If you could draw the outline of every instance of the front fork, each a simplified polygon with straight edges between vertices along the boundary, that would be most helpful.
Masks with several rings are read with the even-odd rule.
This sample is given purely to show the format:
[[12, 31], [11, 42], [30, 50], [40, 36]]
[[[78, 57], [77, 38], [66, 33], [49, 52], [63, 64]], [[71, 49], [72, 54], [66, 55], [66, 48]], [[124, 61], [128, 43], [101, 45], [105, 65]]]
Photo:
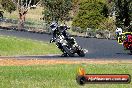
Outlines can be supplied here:
[[56, 43], [56, 45], [64, 54], [65, 52], [65, 50], [64, 52], [63, 47], [61, 43]]

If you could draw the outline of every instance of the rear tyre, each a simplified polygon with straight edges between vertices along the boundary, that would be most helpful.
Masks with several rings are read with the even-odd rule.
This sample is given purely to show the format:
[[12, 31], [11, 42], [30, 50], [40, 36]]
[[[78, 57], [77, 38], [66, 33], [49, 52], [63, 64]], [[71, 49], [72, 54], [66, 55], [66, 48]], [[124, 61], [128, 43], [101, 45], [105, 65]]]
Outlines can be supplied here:
[[83, 50], [79, 50], [77, 54], [81, 57], [84, 57], [85, 55], [84, 51]]
[[71, 57], [75, 56], [74, 55], [71, 51], [68, 46], [64, 45], [66, 46], [63, 46], [64, 51]]

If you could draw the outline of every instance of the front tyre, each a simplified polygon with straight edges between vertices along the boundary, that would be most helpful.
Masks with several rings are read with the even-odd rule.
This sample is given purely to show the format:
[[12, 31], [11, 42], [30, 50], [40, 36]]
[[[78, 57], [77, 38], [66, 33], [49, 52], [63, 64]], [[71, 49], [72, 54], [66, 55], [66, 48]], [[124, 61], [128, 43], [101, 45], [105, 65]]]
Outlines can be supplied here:
[[83, 50], [79, 50], [77, 53], [80, 57], [84, 57], [85, 55], [84, 51]]
[[132, 50], [130, 50], [131, 55], [132, 54]]
[[68, 46], [64, 45], [63, 48], [64, 51], [71, 57], [75, 56], [74, 55], [71, 51]]

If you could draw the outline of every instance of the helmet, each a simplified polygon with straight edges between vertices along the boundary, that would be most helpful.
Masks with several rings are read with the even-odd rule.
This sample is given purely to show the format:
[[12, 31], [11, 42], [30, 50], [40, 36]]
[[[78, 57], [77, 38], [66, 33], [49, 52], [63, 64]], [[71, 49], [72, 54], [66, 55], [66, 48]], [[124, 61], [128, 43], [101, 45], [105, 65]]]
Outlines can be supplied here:
[[50, 26], [50, 28], [53, 30], [51, 31], [57, 30], [55, 29], [59, 26], [58, 25], [56, 22], [52, 22]]
[[122, 29], [121, 28], [117, 28], [116, 30], [116, 34], [117, 34], [121, 35], [122, 33]]

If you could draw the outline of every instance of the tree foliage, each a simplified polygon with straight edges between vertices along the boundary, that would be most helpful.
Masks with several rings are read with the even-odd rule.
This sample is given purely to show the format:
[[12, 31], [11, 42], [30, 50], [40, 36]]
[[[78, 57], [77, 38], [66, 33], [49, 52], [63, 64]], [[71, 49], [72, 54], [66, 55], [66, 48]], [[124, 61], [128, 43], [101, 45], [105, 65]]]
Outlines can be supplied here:
[[[132, 13], [129, 11], [132, 10], [132, 7], [130, 5], [130, 0], [120, 0], [116, 1], [116, 5], [117, 17], [116, 18], [117, 22], [117, 26], [119, 22], [124, 24], [124, 26], [129, 26], [130, 24], [131, 19], [130, 19], [132, 16], [131, 17]], [[132, 0], [131, 3], [132, 5]], [[131, 9], [130, 10], [130, 8], [131, 8]]]
[[44, 8], [44, 12], [43, 12], [45, 20], [48, 21], [53, 21], [51, 20], [59, 21], [63, 21], [67, 20], [67, 19], [69, 15], [69, 10], [71, 9], [72, 5], [72, 0], [43, 0]]
[[0, 3], [3, 9], [11, 13], [11, 12], [16, 10], [16, 7], [14, 3], [10, 0], [0, 0]]
[[31, 0], [31, 3], [30, 2], [30, 0], [15, 0], [17, 3], [18, 1], [23, 5], [29, 4], [29, 2], [31, 6], [34, 5], [35, 5], [41, 0]]
[[[28, 2], [29, 4], [30, 0], [4, 0], [0, 0], [0, 5], [1, 3], [2, 9], [3, 9], [11, 13], [13, 11], [15, 11], [17, 6], [14, 2], [17, 2], [18, 4], [18, 1], [21, 3], [19, 4], [26, 5], [26, 1], [28, 5]], [[31, 2], [30, 6], [31, 5], [35, 5], [41, 0], [31, 0]]]
[[90, 28], [98, 28], [99, 24], [108, 17], [108, 9], [106, 4], [100, 1], [96, 0], [91, 1], [89, 0], [82, 0], [79, 5], [79, 11], [77, 15], [76, 17], [75, 15], [73, 22], [73, 26], [81, 27], [81, 28], [85, 29], [89, 27]]
[[130, 0], [110, 0], [109, 3], [112, 3], [113, 2], [115, 6], [114, 12], [115, 10], [116, 12], [116, 25], [120, 27], [125, 26], [123, 27], [128, 27], [130, 24], [132, 20], [132, 1]]
[[28, 11], [32, 5], [36, 5], [40, 0], [11, 0], [15, 5], [17, 8], [19, 20], [18, 23], [18, 29], [20, 29], [20, 30], [24, 28], [24, 24], [26, 19], [26, 16]]
[[81, 0], [72, 0], [72, 13], [74, 17], [78, 12], [79, 8], [79, 4]]
[[113, 18], [107, 18], [107, 19], [101, 22], [100, 21], [99, 29], [103, 30], [107, 30], [113, 32], [114, 32], [116, 28], [115, 21], [114, 22]]

